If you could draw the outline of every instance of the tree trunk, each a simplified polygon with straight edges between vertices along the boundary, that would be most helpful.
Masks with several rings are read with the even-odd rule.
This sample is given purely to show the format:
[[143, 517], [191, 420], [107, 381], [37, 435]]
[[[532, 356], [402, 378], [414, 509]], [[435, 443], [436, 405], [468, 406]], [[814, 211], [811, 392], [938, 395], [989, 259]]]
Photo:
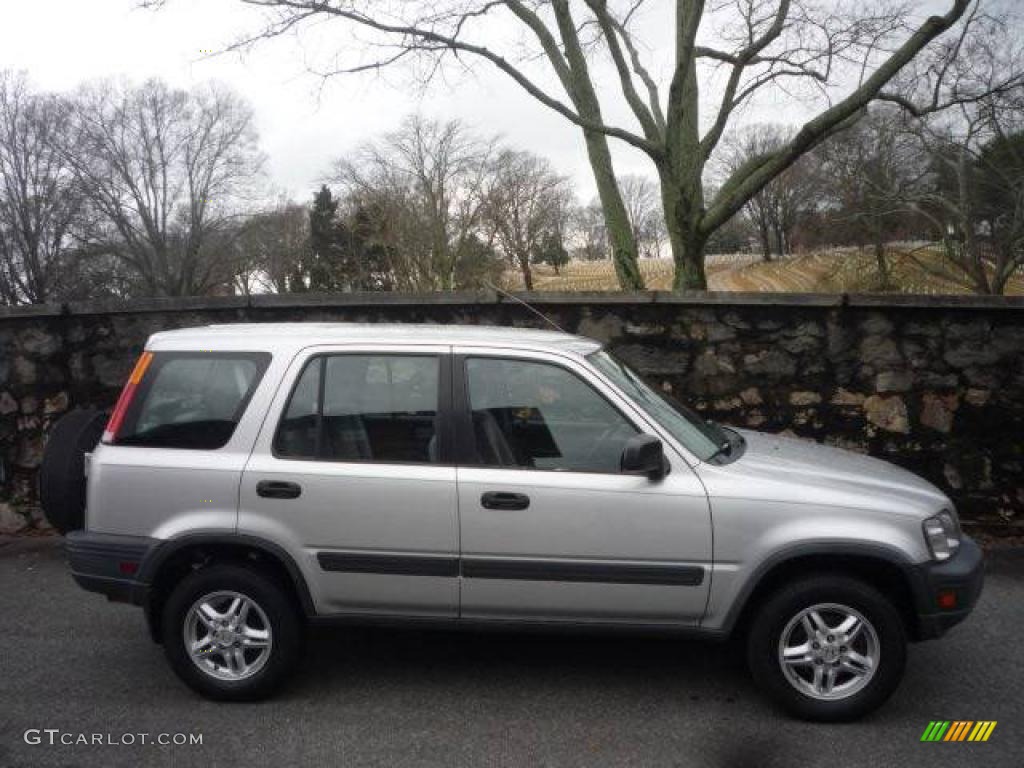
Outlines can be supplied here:
[[621, 290], [643, 290], [644, 282], [639, 269], [637, 247], [629, 220], [628, 213], [616, 180], [606, 137], [601, 134], [584, 131], [588, 156], [596, 184], [611, 248], [614, 268]]
[[[637, 261], [638, 254], [625, 206], [615, 177], [607, 135], [583, 128], [585, 143], [603, 211], [617, 277], [622, 290], [642, 290], [644, 285]], [[581, 45], [568, 0], [558, 0], [552, 4], [569, 69], [564, 85], [581, 117], [598, 125], [604, 122], [599, 99], [591, 77], [585, 53]]]
[[992, 295], [1005, 295], [1007, 284], [1013, 272], [1012, 270], [1005, 270], [999, 267], [994, 274], [990, 283], [990, 291]]
[[968, 235], [963, 244], [963, 248], [970, 265], [970, 274], [975, 287], [975, 292], [984, 295], [993, 295], [995, 292], [991, 283], [983, 260], [983, 256], [979, 251], [975, 237]]
[[680, 249], [678, 253], [674, 252], [675, 270], [673, 285], [673, 291], [696, 290], [707, 290], [707, 282], [704, 262], [705, 256], [706, 237], [687, 231], [680, 240]]
[[773, 226], [776, 245], [776, 250], [779, 255], [780, 259], [784, 259], [788, 254], [787, 244], [785, 234], [783, 228], [778, 223]]
[[766, 223], [762, 221], [758, 224], [759, 236], [761, 241], [763, 262], [772, 262], [772, 249], [770, 235], [768, 227]]
[[700, 218], [702, 211], [702, 195], [699, 191], [701, 181], [685, 186], [678, 183], [671, 172], [661, 168], [659, 173], [665, 218], [675, 267], [673, 282], [673, 291], [692, 290], [706, 290], [707, 285], [704, 263], [704, 259], [707, 236], [701, 231]]
[[880, 278], [880, 285], [882, 289], [888, 289], [890, 284], [888, 265], [886, 260], [884, 243], [882, 241], [881, 237], [876, 237], [874, 247], [876, 262]]
[[970, 167], [974, 157], [962, 146], [958, 155], [957, 176], [960, 201], [960, 219], [959, 224], [962, 234], [961, 253], [969, 267], [968, 273], [975, 286], [976, 294], [991, 294], [992, 290], [975, 234], [974, 193], [970, 183], [971, 177]]
[[665, 217], [675, 264], [673, 291], [706, 290], [707, 284], [704, 263], [704, 251], [709, 233], [702, 227], [705, 214], [703, 184], [704, 156], [700, 138], [699, 93], [692, 32], [696, 31], [703, 9], [703, 2], [676, 1], [676, 70], [669, 90], [665, 135], [665, 157], [657, 163]]
[[532, 272], [528, 256], [519, 258], [520, 267], [524, 281], [524, 286], [526, 291], [532, 291], [534, 288]]
[[1000, 236], [999, 243], [995, 248], [996, 258], [990, 283], [992, 295], [1004, 295], [1010, 278], [1022, 267], [1015, 252], [1016, 243], [1013, 237]]

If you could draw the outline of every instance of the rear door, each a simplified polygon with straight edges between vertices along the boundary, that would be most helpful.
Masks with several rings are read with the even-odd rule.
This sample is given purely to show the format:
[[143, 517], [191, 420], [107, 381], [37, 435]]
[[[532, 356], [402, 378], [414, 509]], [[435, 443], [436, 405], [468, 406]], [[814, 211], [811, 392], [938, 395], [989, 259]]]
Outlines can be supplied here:
[[693, 625], [701, 618], [706, 604], [711, 562], [710, 510], [704, 488], [690, 467], [666, 446], [672, 471], [661, 481], [619, 473], [619, 464], [625, 441], [641, 432], [653, 432], [636, 411], [577, 362], [560, 356], [465, 348], [457, 350], [454, 385], [458, 432], [462, 573], [461, 616], [468, 618]]
[[450, 458], [451, 444], [446, 426], [450, 402], [450, 358], [447, 347], [389, 346], [309, 349], [298, 356], [272, 406], [242, 480], [238, 530], [287, 543], [288, 550], [301, 552], [305, 572], [312, 575], [314, 598], [321, 613], [394, 614], [455, 617], [458, 606], [458, 557], [455, 470]]

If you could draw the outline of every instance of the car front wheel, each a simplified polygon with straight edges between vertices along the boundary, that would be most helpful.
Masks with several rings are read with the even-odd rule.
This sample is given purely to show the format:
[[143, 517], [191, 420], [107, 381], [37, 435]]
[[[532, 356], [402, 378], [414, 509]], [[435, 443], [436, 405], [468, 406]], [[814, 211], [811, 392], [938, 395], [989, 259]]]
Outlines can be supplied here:
[[163, 621], [163, 645], [172, 669], [193, 689], [210, 698], [221, 700], [256, 700], [270, 695], [284, 682], [300, 655], [301, 627], [297, 613], [287, 592], [274, 580], [251, 568], [232, 565], [214, 565], [194, 572], [178, 583], [165, 605]]
[[821, 575], [791, 584], [772, 595], [756, 614], [748, 636], [748, 660], [753, 677], [765, 691], [791, 713], [808, 720], [837, 721], [857, 718], [877, 708], [893, 693], [902, 677], [906, 655], [906, 636], [902, 619], [893, 604], [870, 585], [852, 578]]

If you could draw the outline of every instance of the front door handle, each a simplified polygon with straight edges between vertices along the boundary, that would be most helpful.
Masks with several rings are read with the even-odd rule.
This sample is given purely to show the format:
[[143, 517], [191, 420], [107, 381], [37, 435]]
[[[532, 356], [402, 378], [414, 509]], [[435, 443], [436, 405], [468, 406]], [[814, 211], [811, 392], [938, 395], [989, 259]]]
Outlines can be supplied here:
[[301, 486], [297, 483], [285, 481], [274, 481], [264, 480], [259, 482], [256, 487], [256, 491], [258, 496], [266, 498], [285, 499], [291, 499], [298, 498], [301, 494]]
[[481, 497], [481, 505], [485, 508], [499, 510], [520, 510], [527, 509], [530, 504], [530, 500], [528, 496], [524, 494], [505, 492], [486, 492]]

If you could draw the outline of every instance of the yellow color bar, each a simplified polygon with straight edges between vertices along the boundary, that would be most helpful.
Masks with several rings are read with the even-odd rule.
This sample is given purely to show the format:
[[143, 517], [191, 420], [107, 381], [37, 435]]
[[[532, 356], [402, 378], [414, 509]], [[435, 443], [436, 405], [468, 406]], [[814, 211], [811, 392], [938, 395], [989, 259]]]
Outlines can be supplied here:
[[998, 721], [977, 721], [967, 740], [973, 742], [980, 742], [987, 741]]

